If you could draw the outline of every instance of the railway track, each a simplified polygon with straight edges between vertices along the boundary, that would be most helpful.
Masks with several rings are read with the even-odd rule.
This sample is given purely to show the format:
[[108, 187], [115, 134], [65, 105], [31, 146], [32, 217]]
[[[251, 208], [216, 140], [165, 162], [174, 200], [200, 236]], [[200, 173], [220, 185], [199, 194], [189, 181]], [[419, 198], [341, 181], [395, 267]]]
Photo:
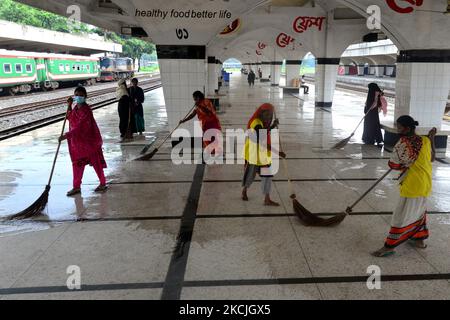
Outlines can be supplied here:
[[[59, 97], [61, 98], [56, 98], [37, 102], [18, 105], [12, 107], [0, 109], [0, 118], [10, 116], [14, 116], [19, 114], [43, 109], [61, 105], [62, 104], [66, 104], [67, 97]], [[116, 87], [107, 88], [88, 92], [89, 98], [97, 97], [102, 95], [109, 94], [115, 92]], [[145, 80], [140, 83], [141, 86], [151, 85], [155, 81], [160, 81], [160, 78], [157, 78], [153, 80]]]
[[[0, 141], [8, 139], [18, 135], [44, 127], [58, 122], [64, 120], [65, 112], [64, 112], [34, 121], [29, 122], [25, 124], [17, 126], [0, 131]], [[18, 110], [15, 113], [13, 109], [8, 116], [17, 115], [26, 112], [59, 106], [62, 104], [66, 104], [67, 97], [60, 98], [44, 101], [37, 106], [34, 105], [25, 111]], [[156, 89], [162, 86], [160, 79], [158, 78], [152, 80], [139, 82], [143, 89], [145, 93]], [[116, 98], [109, 98], [92, 104], [91, 105], [92, 111], [109, 105], [118, 101]], [[89, 97], [105, 95], [115, 92], [115, 88], [109, 88], [107, 89], [99, 90], [94, 93], [94, 92], [89, 93]], [[0, 118], [5, 116], [0, 112]], [[17, 106], [13, 108], [20, 107], [21, 106]]]

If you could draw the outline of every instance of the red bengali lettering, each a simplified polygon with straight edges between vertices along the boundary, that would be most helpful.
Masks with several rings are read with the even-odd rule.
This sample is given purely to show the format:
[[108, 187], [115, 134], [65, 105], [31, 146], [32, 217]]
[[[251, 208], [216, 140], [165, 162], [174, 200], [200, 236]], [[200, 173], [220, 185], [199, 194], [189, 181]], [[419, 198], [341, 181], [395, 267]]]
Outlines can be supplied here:
[[[413, 6], [415, 6], [419, 7], [423, 5], [423, 0], [386, 0], [387, 5], [393, 10], [399, 13], [405, 14], [413, 12], [415, 8]], [[407, 3], [411, 4], [412, 6], [403, 7], [397, 4], [397, 1], [407, 2]]]

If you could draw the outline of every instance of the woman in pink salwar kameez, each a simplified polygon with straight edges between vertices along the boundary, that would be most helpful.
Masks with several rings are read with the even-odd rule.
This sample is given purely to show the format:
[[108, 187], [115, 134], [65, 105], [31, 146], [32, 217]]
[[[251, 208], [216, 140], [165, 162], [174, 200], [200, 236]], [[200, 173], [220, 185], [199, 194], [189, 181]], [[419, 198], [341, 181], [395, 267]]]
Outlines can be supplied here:
[[[102, 150], [102, 138], [98, 127], [90, 107], [86, 102], [87, 93], [84, 87], [78, 87], [75, 91], [74, 97], [68, 99], [69, 109], [67, 119], [69, 123], [69, 131], [60, 137], [60, 141], [67, 139], [73, 170], [73, 189], [67, 192], [67, 196], [72, 196], [81, 192], [81, 186], [84, 170], [86, 165], [92, 165], [100, 181], [100, 185], [94, 191], [99, 192], [106, 191], [107, 187], [103, 169], [107, 167]], [[73, 101], [75, 104], [72, 109]]]

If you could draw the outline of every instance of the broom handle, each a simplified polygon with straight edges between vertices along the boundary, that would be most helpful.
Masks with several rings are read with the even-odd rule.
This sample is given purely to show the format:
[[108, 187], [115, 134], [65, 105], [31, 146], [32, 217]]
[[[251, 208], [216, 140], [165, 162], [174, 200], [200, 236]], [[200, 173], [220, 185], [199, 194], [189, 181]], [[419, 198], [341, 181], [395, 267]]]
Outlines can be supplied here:
[[[291, 197], [292, 196], [295, 194], [294, 191], [291, 179], [290, 180], [290, 175], [288, 167], [287, 160], [284, 158], [282, 158], [282, 161], [286, 176], [287, 176], [288, 184]], [[284, 152], [282, 142], [281, 137], [279, 134], [280, 150], [282, 152]], [[274, 113], [275, 119], [277, 119], [275, 110]]]
[[370, 112], [374, 109], [376, 108], [370, 108], [360, 121], [355, 129], [352, 133], [351, 135], [353, 136], [356, 132], [361, 124], [365, 119]]
[[[56, 152], [54, 158], [51, 171], [50, 174], [47, 186], [50, 186], [54, 172], [56, 163], [60, 148], [61, 144], [61, 141], [58, 140], [58, 144]], [[64, 133], [66, 123], [69, 110], [69, 105], [66, 111], [60, 136], [62, 136]]]
[[394, 170], [392, 169], [390, 169], [380, 178], [364, 193], [354, 204], [347, 208], [347, 212], [351, 212], [354, 207], [364, 198], [383, 180]]
[[[175, 130], [177, 130], [181, 123], [178, 123], [178, 124], [165, 138], [159, 145], [156, 149], [159, 150], [169, 138], [170, 137], [171, 137]], [[196, 105], [194, 105], [185, 116], [183, 119], [183, 120], [192, 112]]]

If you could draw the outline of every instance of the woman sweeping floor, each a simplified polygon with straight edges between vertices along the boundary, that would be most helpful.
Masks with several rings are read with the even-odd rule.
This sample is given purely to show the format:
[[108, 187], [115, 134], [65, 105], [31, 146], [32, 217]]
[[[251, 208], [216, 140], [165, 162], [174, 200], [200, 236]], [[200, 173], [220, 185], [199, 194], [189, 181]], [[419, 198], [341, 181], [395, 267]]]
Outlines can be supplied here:
[[270, 195], [273, 176], [270, 171], [272, 161], [271, 157], [273, 152], [277, 152], [281, 157], [285, 158], [286, 156], [283, 152], [279, 152], [271, 147], [271, 141], [270, 130], [278, 126], [278, 119], [273, 120], [274, 114], [274, 106], [267, 103], [260, 106], [253, 115], [249, 121], [247, 127], [249, 136], [246, 140], [244, 151], [245, 167], [244, 176], [242, 182], [243, 189], [242, 192], [242, 200], [248, 201], [247, 191], [253, 182], [258, 173], [261, 178], [261, 187], [264, 198], [264, 205], [269, 206], [279, 206], [279, 204], [271, 200]]
[[[216, 113], [215, 109], [212, 103], [209, 99], [206, 99], [203, 93], [199, 91], [193, 92], [193, 98], [195, 103], [195, 107], [193, 111], [184, 119], [180, 121], [180, 124], [184, 123], [192, 119], [197, 116], [200, 122], [203, 134], [205, 134], [209, 129], [213, 129], [217, 130], [222, 131], [221, 125]], [[203, 147], [205, 148], [212, 143], [211, 150], [213, 150], [210, 154], [220, 154], [222, 150], [219, 140], [207, 141], [209, 140], [203, 140]]]
[[382, 103], [381, 99], [383, 92], [376, 83], [370, 83], [368, 86], [369, 90], [364, 110], [365, 114], [367, 114], [364, 120], [364, 130], [362, 139], [365, 144], [372, 145], [376, 143], [380, 146], [383, 142], [383, 138], [381, 130], [381, 126], [380, 122], [379, 113], [382, 107]]
[[385, 246], [372, 254], [377, 257], [384, 257], [395, 253], [394, 249], [401, 244], [409, 240], [418, 248], [426, 249], [424, 241], [428, 238], [429, 234], [426, 223], [427, 199], [430, 196], [432, 187], [432, 163], [435, 158], [434, 140], [436, 132], [435, 127], [430, 131], [428, 137], [423, 137], [416, 135], [415, 130], [419, 124], [411, 116], [402, 116], [397, 121], [398, 131], [402, 136], [394, 148], [389, 165], [392, 169], [402, 171], [402, 175], [400, 185], [400, 192], [401, 198], [393, 214], [390, 232], [385, 242]]
[[[84, 87], [79, 87], [75, 89], [74, 98], [69, 98], [69, 110], [67, 118], [69, 125], [69, 131], [59, 138], [59, 141], [68, 140], [69, 153], [72, 161], [73, 177], [73, 189], [67, 192], [67, 196], [72, 196], [80, 193], [83, 174], [86, 165], [92, 165], [98, 177], [100, 182], [99, 186], [94, 190], [97, 192], [107, 191], [106, 180], [103, 171], [106, 165], [102, 150], [102, 138], [98, 127], [90, 107], [86, 102], [87, 93]], [[74, 101], [76, 106], [72, 107]]]

